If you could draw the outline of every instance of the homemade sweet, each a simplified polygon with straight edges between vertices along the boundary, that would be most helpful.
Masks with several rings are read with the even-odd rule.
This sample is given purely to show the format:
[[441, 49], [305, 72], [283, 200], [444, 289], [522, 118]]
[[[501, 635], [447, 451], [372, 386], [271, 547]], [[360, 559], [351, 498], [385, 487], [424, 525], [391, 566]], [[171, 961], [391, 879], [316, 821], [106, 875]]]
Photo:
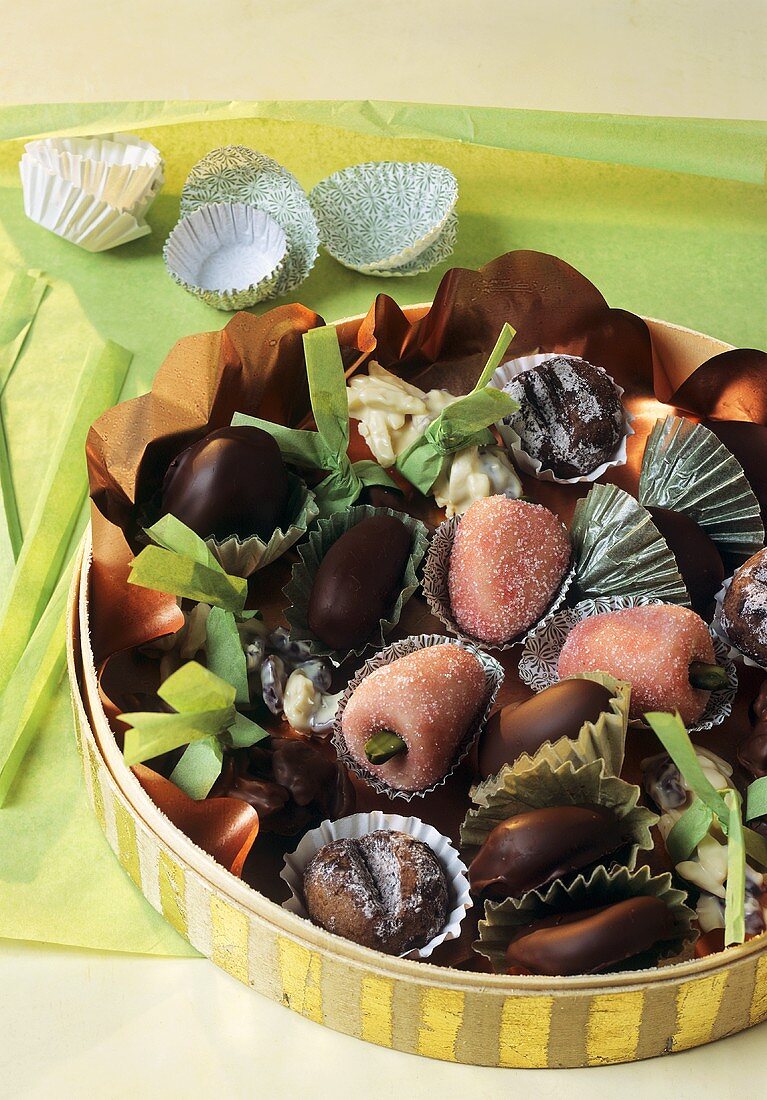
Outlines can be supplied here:
[[245, 540], [255, 534], [265, 542], [284, 521], [289, 494], [288, 475], [278, 446], [271, 434], [252, 426], [234, 426], [218, 429], [185, 449], [171, 463], [164, 478], [161, 501], [162, 514], [172, 514], [203, 538], [225, 539], [233, 535]]
[[518, 896], [594, 865], [621, 847], [624, 837], [620, 821], [614, 812], [605, 807], [595, 806], [564, 805], [539, 808], [521, 813], [497, 825], [490, 833], [469, 867], [469, 880], [473, 894], [495, 899]]
[[767, 667], [767, 547], [747, 560], [735, 573], [723, 602], [722, 625], [730, 641], [742, 652], [760, 665]]
[[486, 687], [483, 667], [476, 657], [458, 644], [447, 643], [418, 649], [376, 669], [363, 679], [351, 695], [341, 717], [341, 731], [348, 754], [358, 763], [363, 774], [373, 774], [394, 790], [410, 792], [425, 791], [440, 781], [450, 770], [459, 747], [481, 712], [486, 700]]
[[596, 723], [602, 713], [608, 710], [612, 696], [605, 686], [592, 680], [578, 678], [560, 681], [518, 706], [508, 705], [495, 712], [490, 718], [481, 735], [478, 748], [478, 769], [482, 778], [497, 774], [505, 764], [511, 764], [524, 753], [531, 756], [546, 742], [555, 742], [563, 737], [576, 738], [585, 722]]
[[345, 768], [328, 754], [306, 741], [272, 737], [269, 749], [258, 743], [248, 749], [239, 749], [225, 755], [221, 773], [209, 797], [227, 796], [240, 798], [258, 811], [261, 833], [271, 832], [284, 836], [293, 836], [315, 826], [322, 820], [346, 816], [354, 811], [356, 803], [355, 792]]
[[632, 684], [630, 718], [641, 719], [646, 711], [671, 711], [678, 709], [684, 723], [688, 726], [698, 721], [705, 709], [712, 690], [727, 685], [726, 671], [717, 665], [711, 636], [703, 620], [688, 608], [667, 604], [650, 604], [596, 615], [578, 622], [569, 633], [559, 656], [558, 671], [561, 678], [584, 672], [602, 671]]
[[504, 644], [519, 635], [539, 620], [552, 602], [568, 568], [571, 550], [567, 534], [558, 518], [543, 506], [496, 496], [474, 502], [466, 511], [455, 535], [450, 561], [448, 583], [452, 613], [458, 626], [472, 636], [492, 644]]
[[673, 918], [669, 909], [661, 899], [653, 896], [639, 896], [601, 907], [548, 917], [533, 922], [512, 940], [506, 952], [506, 960], [510, 971], [554, 976], [601, 972], [623, 963], [674, 936]]
[[648, 505], [647, 510], [651, 515], [654, 523], [665, 539], [676, 560], [678, 568], [689, 594], [692, 609], [708, 621], [713, 617], [715, 597], [724, 580], [725, 570], [719, 550], [703, 528], [688, 515], [662, 507]]
[[439, 861], [427, 844], [399, 831], [378, 830], [362, 837], [336, 840], [324, 846], [313, 857], [304, 871], [303, 890], [306, 907], [312, 920], [326, 929], [362, 945], [396, 955], [426, 944], [445, 927], [448, 910], [448, 892], [445, 874]]
[[613, 456], [625, 431], [623, 407], [615, 383], [603, 369], [577, 357], [562, 355], [524, 371], [504, 387], [520, 404], [519, 410], [503, 420], [520, 438], [522, 450], [559, 478], [567, 479], [587, 475]]
[[310, 630], [325, 644], [340, 651], [362, 645], [368, 640], [397, 597], [411, 548], [411, 533], [402, 521], [393, 516], [384, 514], [366, 517], [342, 534], [324, 556], [314, 579], [309, 601], [307, 619]]

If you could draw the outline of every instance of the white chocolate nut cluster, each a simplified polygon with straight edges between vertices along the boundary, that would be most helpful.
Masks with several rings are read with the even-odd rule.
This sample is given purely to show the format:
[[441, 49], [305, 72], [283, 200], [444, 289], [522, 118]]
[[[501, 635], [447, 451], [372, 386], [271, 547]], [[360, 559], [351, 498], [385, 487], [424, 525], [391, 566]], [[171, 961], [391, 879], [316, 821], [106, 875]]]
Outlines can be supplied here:
[[447, 391], [438, 389], [425, 392], [399, 378], [375, 362], [370, 362], [368, 375], [353, 376], [347, 387], [349, 415], [360, 422], [359, 431], [378, 463], [385, 468], [392, 467], [397, 458], [456, 397]]
[[284, 716], [295, 731], [303, 733], [312, 733], [326, 731], [332, 726], [340, 694], [328, 694], [321, 691], [315, 682], [311, 679], [299, 668], [290, 674], [285, 685], [283, 697], [283, 710]]
[[[701, 891], [696, 910], [701, 930], [705, 933], [725, 926], [725, 905], [728, 865], [727, 840], [715, 820], [708, 834], [703, 838], [689, 858], [677, 864], [675, 870], [682, 877]], [[645, 788], [662, 813], [657, 827], [665, 841], [674, 825], [692, 802], [693, 793], [685, 784], [683, 778], [671, 759], [666, 754], [642, 762]], [[745, 921], [747, 934], [760, 934], [767, 926], [767, 883], [764, 875], [746, 865]], [[696, 756], [706, 777], [717, 791], [731, 789], [733, 769], [728, 763], [709, 751], [697, 748]]]
[[462, 514], [476, 501], [490, 496], [503, 495], [516, 500], [522, 495], [521, 482], [505, 453], [497, 446], [471, 446], [457, 452], [452, 456], [435, 483], [432, 491], [438, 506], [446, 509], [447, 518]]

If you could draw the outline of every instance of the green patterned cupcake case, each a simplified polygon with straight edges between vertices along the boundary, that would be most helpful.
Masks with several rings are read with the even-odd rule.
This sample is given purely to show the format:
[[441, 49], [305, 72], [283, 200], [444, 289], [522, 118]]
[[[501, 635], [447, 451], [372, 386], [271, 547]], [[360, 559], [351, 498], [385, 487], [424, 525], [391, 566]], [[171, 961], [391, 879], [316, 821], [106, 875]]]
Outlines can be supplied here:
[[241, 203], [262, 210], [276, 220], [285, 232], [287, 243], [287, 253], [283, 269], [277, 279], [276, 295], [281, 295], [296, 287], [309, 275], [318, 255], [319, 231], [305, 192], [295, 177], [274, 159], [243, 146], [228, 146], [211, 151], [193, 167], [181, 192], [181, 213], [184, 218], [201, 207], [216, 203]]

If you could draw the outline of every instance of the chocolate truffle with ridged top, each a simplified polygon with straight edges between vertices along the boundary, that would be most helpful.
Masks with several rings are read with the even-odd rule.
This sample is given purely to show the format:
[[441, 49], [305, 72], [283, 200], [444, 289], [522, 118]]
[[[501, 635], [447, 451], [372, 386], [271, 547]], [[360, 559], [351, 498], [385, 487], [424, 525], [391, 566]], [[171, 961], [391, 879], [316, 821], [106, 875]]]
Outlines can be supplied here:
[[519, 402], [520, 408], [504, 420], [520, 438], [522, 449], [557, 477], [565, 479], [587, 475], [613, 456], [625, 431], [623, 407], [615, 384], [606, 371], [579, 357], [561, 355], [522, 372], [503, 388]]

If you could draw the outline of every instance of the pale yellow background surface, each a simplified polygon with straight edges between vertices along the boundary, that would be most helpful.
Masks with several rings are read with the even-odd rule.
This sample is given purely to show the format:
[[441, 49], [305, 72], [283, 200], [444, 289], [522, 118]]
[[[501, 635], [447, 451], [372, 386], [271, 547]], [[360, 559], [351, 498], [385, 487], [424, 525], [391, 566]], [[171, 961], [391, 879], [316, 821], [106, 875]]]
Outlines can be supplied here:
[[[205, 99], [378, 98], [580, 111], [767, 119], [767, 83], [764, 76], [767, 0], [380, 0], [135, 0], [131, 3], [102, 0], [0, 0], [0, 102], [185, 98]], [[502, 1071], [435, 1063], [368, 1046], [318, 1027], [240, 986], [204, 960], [148, 959], [5, 943], [0, 944], [0, 1096], [61, 1098], [292, 1097], [302, 1100], [433, 1097], [649, 1098], [754, 1097], [763, 1094], [767, 1025], [706, 1048], [647, 1063], [580, 1071]]]

